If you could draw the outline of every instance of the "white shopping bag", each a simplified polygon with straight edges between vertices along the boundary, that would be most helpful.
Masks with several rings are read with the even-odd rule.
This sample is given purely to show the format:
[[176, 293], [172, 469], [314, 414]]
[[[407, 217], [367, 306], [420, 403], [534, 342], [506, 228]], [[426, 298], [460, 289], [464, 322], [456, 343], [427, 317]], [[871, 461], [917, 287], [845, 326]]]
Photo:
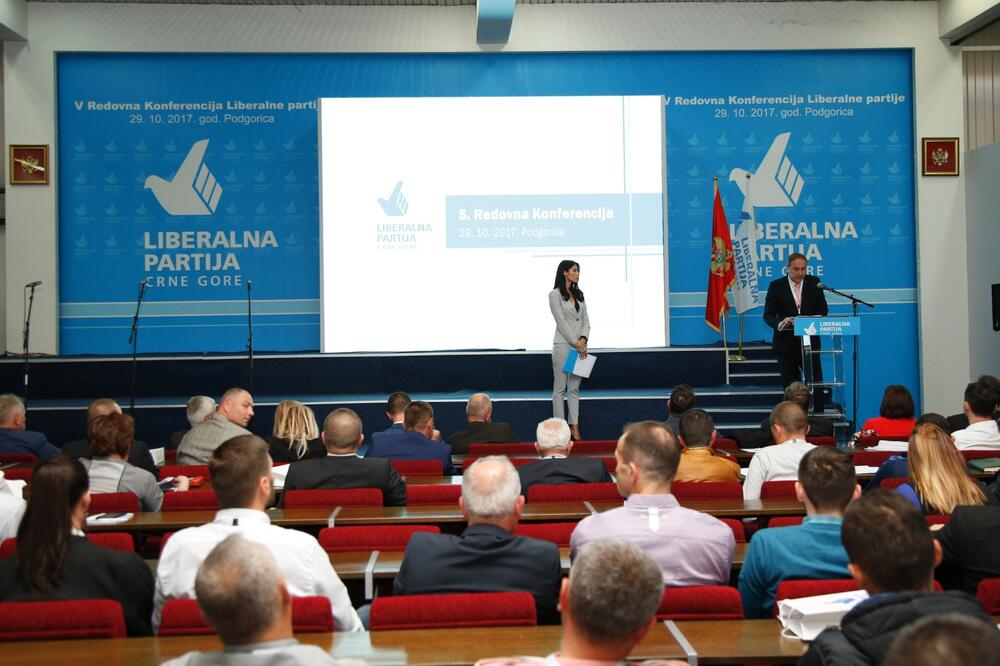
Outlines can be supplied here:
[[802, 640], [811, 641], [827, 627], [838, 626], [842, 617], [856, 605], [868, 598], [868, 594], [863, 590], [844, 592], [793, 599], [785, 599], [778, 602], [779, 620], [784, 628]]

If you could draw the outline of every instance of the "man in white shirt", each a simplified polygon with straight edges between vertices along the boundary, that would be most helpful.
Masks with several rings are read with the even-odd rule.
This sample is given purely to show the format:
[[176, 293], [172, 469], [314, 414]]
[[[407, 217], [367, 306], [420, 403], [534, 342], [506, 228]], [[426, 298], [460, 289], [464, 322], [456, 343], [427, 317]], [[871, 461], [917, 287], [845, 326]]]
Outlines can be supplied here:
[[306, 533], [272, 525], [265, 510], [273, 500], [273, 479], [267, 442], [256, 436], [244, 435], [227, 440], [212, 453], [209, 466], [214, 489], [222, 508], [211, 523], [181, 530], [172, 537], [162, 551], [157, 569], [153, 625], [158, 628], [163, 605], [169, 598], [190, 598], [195, 596], [195, 578], [198, 567], [216, 545], [231, 534], [238, 533], [248, 540], [267, 546], [277, 563], [292, 596], [324, 596], [329, 597], [337, 631], [362, 631], [361, 621], [351, 605], [348, 592], [330, 564], [329, 557], [313, 536]]
[[952, 435], [956, 448], [960, 450], [979, 449], [1000, 449], [1000, 430], [997, 423], [993, 418], [993, 413], [999, 406], [1000, 396], [997, 396], [995, 389], [990, 381], [984, 377], [980, 377], [977, 381], [969, 384], [966, 389], [964, 395], [963, 410], [969, 419], [969, 426], [963, 429], [954, 431]]
[[20, 522], [26, 509], [26, 503], [20, 496], [21, 488], [13, 488], [7, 482], [2, 471], [0, 471], [0, 543], [7, 538], [16, 537]]
[[779, 480], [797, 480], [799, 463], [804, 455], [815, 447], [805, 440], [809, 427], [808, 417], [799, 404], [786, 400], [775, 407], [771, 415], [771, 425], [772, 435], [776, 445], [767, 447], [756, 452], [751, 460], [743, 486], [744, 499], [760, 499], [762, 483]]
[[[195, 585], [199, 606], [207, 623], [216, 629], [224, 645], [224, 652], [190, 652], [169, 662], [169, 666], [275, 666], [279, 664], [305, 664], [328, 666], [347, 663], [333, 659], [329, 653], [313, 645], [300, 645], [293, 635], [292, 614], [292, 597], [268, 548], [232, 534], [217, 545], [208, 555], [198, 570]], [[353, 664], [364, 664], [359, 660], [351, 660]]]

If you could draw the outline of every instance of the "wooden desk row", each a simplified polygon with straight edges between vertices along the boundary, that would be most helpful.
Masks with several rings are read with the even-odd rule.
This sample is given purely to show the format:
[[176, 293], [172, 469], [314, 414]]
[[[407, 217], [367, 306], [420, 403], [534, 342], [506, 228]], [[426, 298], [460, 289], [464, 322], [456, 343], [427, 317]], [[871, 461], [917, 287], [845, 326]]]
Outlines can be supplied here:
[[[286, 527], [313, 528], [338, 525], [368, 525], [413, 524], [447, 525], [467, 522], [457, 505], [405, 507], [355, 507], [272, 509], [268, 511], [272, 524]], [[804, 516], [804, 505], [793, 499], [743, 500], [692, 500], [681, 501], [684, 507], [704, 512], [717, 517], [740, 518], [786, 516]], [[88, 525], [90, 531], [160, 532], [177, 530], [211, 522], [216, 512], [211, 510], [168, 512], [139, 512], [126, 522]], [[553, 522], [578, 521], [591, 514], [622, 506], [621, 502], [596, 502], [539, 503], [526, 505], [521, 518], [521, 522]]]
[[[299, 634], [298, 641], [328, 650], [336, 657], [361, 659], [369, 663], [427, 666], [451, 666], [468, 665], [485, 658], [518, 655], [544, 656], [559, 650], [561, 631], [560, 626], [540, 626], [392, 631], [339, 634]], [[9, 666], [37, 665], [61, 662], [70, 654], [75, 666], [153, 666], [192, 650], [211, 651], [222, 649], [216, 636], [197, 636], [63, 641], [44, 641], [0, 644], [0, 661]], [[802, 641], [782, 637], [780, 623], [770, 620], [680, 621], [673, 624], [696, 653], [700, 664], [743, 663], [794, 663], [807, 648]], [[629, 655], [629, 659], [674, 659], [686, 661], [688, 656], [665, 624], [660, 622]]]

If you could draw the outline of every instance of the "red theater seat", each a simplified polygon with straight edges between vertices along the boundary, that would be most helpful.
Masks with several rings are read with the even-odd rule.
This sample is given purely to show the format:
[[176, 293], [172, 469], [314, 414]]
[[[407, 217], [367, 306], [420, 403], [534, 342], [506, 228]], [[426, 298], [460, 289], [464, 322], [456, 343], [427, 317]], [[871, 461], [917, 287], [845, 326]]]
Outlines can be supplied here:
[[529, 503], [583, 501], [624, 501], [615, 483], [579, 483], [572, 484], [533, 485], [529, 489], [527, 499]]
[[520, 523], [515, 530], [514, 535], [528, 537], [550, 542], [560, 547], [569, 547], [571, 535], [577, 524], [573, 522], [559, 522], [555, 523]]
[[507, 455], [505, 456], [517, 455], [522, 456], [536, 454], [535, 443], [477, 443], [469, 445], [468, 452], [469, 456], [474, 457], [481, 457], [493, 455]]
[[99, 638], [126, 638], [126, 630], [122, 608], [118, 602], [105, 599], [86, 599], [87, 600], [10, 602], [0, 603], [0, 641], [16, 641]]
[[617, 440], [582, 440], [573, 442], [571, 454], [605, 454], [614, 453], [617, 445]]
[[164, 494], [163, 500], [160, 512], [204, 510], [217, 510], [221, 508], [214, 491], [172, 491]]
[[37, 461], [37, 457], [33, 454], [21, 453], [0, 453], [0, 464], [17, 463], [34, 463]]
[[456, 505], [461, 493], [461, 485], [407, 485], [406, 492], [408, 506], [427, 505]]
[[678, 500], [693, 499], [743, 499], [742, 487], [740, 483], [718, 482], [676, 482], [671, 485], [671, 492]]
[[770, 481], [762, 483], [761, 492], [761, 499], [795, 499], [795, 481], [788, 480], [782, 481]]
[[404, 551], [410, 538], [414, 533], [421, 532], [440, 534], [440, 527], [427, 525], [386, 525], [382, 526], [347, 526], [321, 529], [318, 536], [319, 543], [328, 552], [361, 552], [374, 550], [396, 552]]
[[30, 484], [33, 477], [33, 468], [29, 467], [24, 467], [20, 468], [12, 468], [4, 470], [4, 477], [8, 480], [22, 480]]
[[471, 627], [536, 626], [536, 613], [534, 599], [528, 592], [498, 592], [493, 593], [444, 594], [379, 597], [374, 600], [371, 608], [370, 631]]
[[727, 451], [735, 451], [739, 449], [739, 444], [735, 439], [719, 437], [712, 446], [715, 449]]
[[778, 517], [770, 518], [767, 523], [767, 528], [776, 527], [783, 527], [801, 525], [804, 518], [800, 516], [795, 517]]
[[138, 512], [140, 508], [139, 497], [133, 493], [127, 492], [122, 492], [118, 493], [92, 493], [89, 513], [93, 514], [105, 512]]
[[899, 455], [903, 452], [883, 451], [859, 451], [853, 454], [853, 464], [856, 466], [872, 466], [877, 467], [882, 465], [889, 458], [895, 455]]
[[835, 447], [837, 444], [835, 438], [828, 436], [807, 436], [806, 441], [813, 444], [817, 446], [828, 446]]
[[439, 460], [390, 460], [392, 466], [400, 475], [411, 476], [441, 476], [443, 473], [443, 462]]
[[[108, 549], [131, 553], [135, 552], [135, 544], [132, 535], [126, 533], [104, 532], [97, 532], [86, 535], [87, 539], [96, 545]], [[4, 540], [0, 545], [0, 559], [17, 556], [17, 551], [16, 544], [17, 540], [15, 536]]]
[[741, 597], [737, 589], [729, 586], [696, 586], [683, 588], [666, 588], [656, 614], [657, 620], [743, 620], [743, 611]]
[[739, 519], [720, 518], [721, 522], [725, 523], [733, 532], [736, 543], [746, 543], [746, 536], [743, 523]]
[[981, 581], [978, 587], [977, 594], [977, 598], [987, 613], [991, 615], [996, 615], [1000, 614], [1000, 578], [988, 578]]
[[286, 491], [284, 495], [284, 508], [330, 508], [342, 506], [383, 507], [383, 499], [381, 490], [374, 488], [359, 488], [357, 489], [340, 489], [298, 490]]

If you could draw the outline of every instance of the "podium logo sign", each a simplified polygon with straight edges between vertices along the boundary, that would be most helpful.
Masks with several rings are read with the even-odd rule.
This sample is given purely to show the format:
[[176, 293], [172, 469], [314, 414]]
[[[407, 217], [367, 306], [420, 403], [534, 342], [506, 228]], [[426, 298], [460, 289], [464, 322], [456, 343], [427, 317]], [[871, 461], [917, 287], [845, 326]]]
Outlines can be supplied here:
[[794, 335], [841, 336], [856, 336], [861, 334], [861, 322], [860, 317], [829, 317], [817, 318], [799, 317], [795, 319]]

